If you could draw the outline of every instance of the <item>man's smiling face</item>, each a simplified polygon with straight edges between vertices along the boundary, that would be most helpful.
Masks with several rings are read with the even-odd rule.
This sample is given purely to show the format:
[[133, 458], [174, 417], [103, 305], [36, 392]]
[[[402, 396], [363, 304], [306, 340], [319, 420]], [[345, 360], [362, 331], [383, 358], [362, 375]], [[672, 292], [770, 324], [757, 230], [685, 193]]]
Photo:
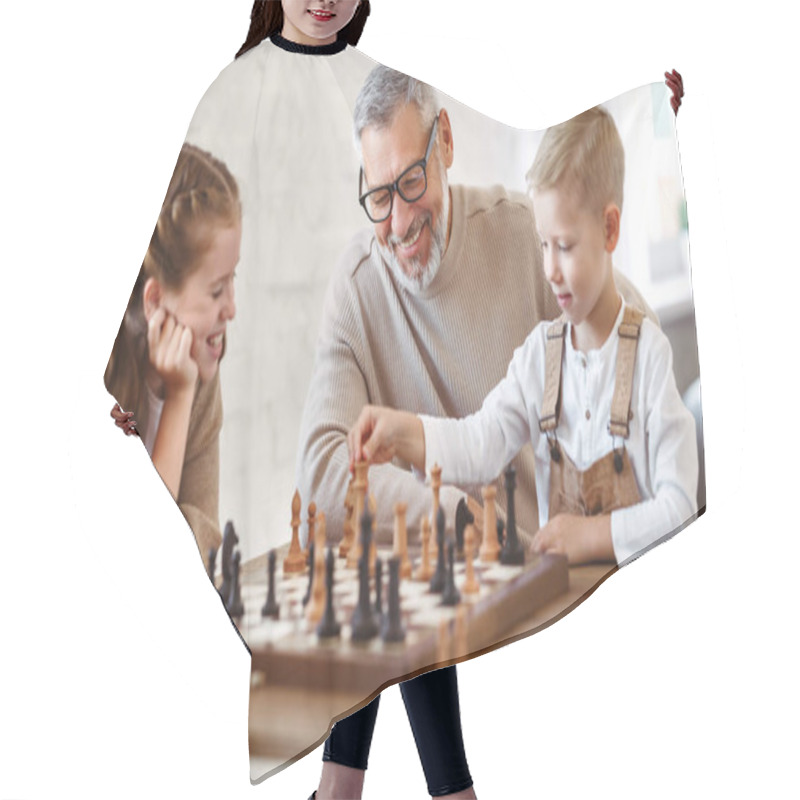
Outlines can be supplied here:
[[[447, 245], [449, 206], [449, 194], [446, 169], [452, 162], [452, 147], [442, 148], [442, 142], [451, 142], [450, 127], [446, 112], [442, 112], [439, 121], [439, 130], [427, 166], [427, 190], [418, 200], [408, 203], [395, 191], [391, 214], [383, 222], [373, 223], [377, 240], [383, 254], [402, 284], [412, 291], [426, 288], [435, 276]], [[431, 130], [423, 127], [419, 111], [412, 103], [399, 109], [388, 126], [381, 128], [369, 126], [361, 134], [361, 145], [364, 169], [365, 190], [392, 183], [410, 166], [424, 157]]]

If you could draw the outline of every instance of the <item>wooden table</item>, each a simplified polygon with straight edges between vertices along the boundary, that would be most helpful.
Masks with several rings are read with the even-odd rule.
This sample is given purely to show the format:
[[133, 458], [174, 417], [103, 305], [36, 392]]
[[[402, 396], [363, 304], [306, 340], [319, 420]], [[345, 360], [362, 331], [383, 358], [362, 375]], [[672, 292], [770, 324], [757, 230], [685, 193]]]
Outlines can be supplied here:
[[[251, 778], [255, 780], [265, 777], [305, 755], [320, 745], [328, 735], [332, 722], [351, 713], [371, 700], [377, 693], [367, 697], [355, 692], [330, 691], [300, 688], [259, 685], [257, 676], [251, 689], [249, 714], [250, 724]], [[594, 564], [569, 568], [569, 590], [532, 613], [528, 619], [512, 628], [501, 642], [491, 648], [471, 654], [470, 658], [533, 634], [559, 620], [586, 599], [609, 576], [618, 569], [614, 564]], [[281, 721], [279, 726], [274, 725], [276, 718]], [[457, 663], [466, 659], [462, 658], [450, 663]]]

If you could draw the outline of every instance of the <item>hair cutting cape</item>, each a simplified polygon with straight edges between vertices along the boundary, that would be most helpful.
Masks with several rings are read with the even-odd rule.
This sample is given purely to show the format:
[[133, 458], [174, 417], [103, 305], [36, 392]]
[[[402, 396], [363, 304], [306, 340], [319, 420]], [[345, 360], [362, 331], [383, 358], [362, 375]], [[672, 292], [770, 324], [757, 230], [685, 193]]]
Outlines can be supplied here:
[[[337, 556], [345, 519], [348, 482], [345, 436], [363, 402], [388, 403], [392, 392], [370, 394], [380, 382], [372, 354], [353, 348], [397, 349], [392, 381], [419, 389], [415, 411], [438, 416], [477, 410], [490, 384], [488, 374], [456, 380], [437, 373], [443, 353], [462, 347], [428, 319], [416, 362], [404, 362], [405, 341], [416, 324], [415, 308], [442, 299], [449, 286], [429, 288], [430, 297], [412, 298], [386, 272], [375, 280], [398, 300], [373, 308], [355, 288], [354, 273], [380, 265], [371, 225], [358, 201], [360, 158], [353, 142], [353, 109], [358, 92], [375, 63], [352, 47], [322, 53], [294, 52], [268, 39], [225, 68], [201, 100], [185, 138], [226, 164], [239, 186], [242, 209], [241, 257], [235, 281], [236, 315], [228, 324], [218, 383], [198, 387], [187, 451], [203, 469], [186, 469], [178, 501], [196, 537], [204, 562], [229, 520], [235, 529], [241, 566], [237, 589], [245, 613], [231, 616], [253, 658], [249, 723], [251, 778], [256, 783], [313, 749], [327, 736], [331, 723], [366, 702], [385, 686], [436, 666], [470, 657], [536, 630], [562, 615], [619, 565], [610, 563], [569, 570], [557, 564], [551, 577], [520, 579], [521, 569], [487, 579], [478, 598], [444, 610], [421, 582], [403, 598], [404, 643], [386, 644], [379, 636], [364, 645], [351, 641], [351, 620], [357, 592], [356, 570], [337, 560], [333, 604], [342, 629], [339, 638], [320, 641], [302, 602], [308, 586], [308, 570], [284, 576], [284, 561], [292, 534], [293, 498], [299, 488], [298, 534], [305, 544], [310, 503], [315, 502], [317, 523], [325, 513], [327, 538]], [[697, 420], [700, 471], [695, 508], [648, 547], [674, 534], [705, 509], [698, 367], [685, 206], [673, 116], [667, 88], [661, 83], [638, 88], [604, 104], [616, 123], [625, 148], [626, 168], [621, 240], [614, 254], [614, 267], [644, 299], [671, 343], [675, 385]], [[453, 190], [453, 212], [469, 220], [469, 208], [499, 202], [527, 204], [525, 180], [543, 133], [510, 128], [440, 95], [452, 123], [456, 160], [447, 177]], [[396, 500], [405, 501], [410, 556], [416, 570], [422, 516], [431, 513], [432, 491], [401, 464], [371, 470], [368, 493], [375, 498], [378, 557], [384, 560], [394, 534]], [[468, 319], [471, 335], [483, 342], [505, 341], [491, 383], [503, 376], [514, 352], [539, 319], [524, 319], [504, 340], [505, 315], [495, 313], [488, 297], [485, 311]], [[517, 485], [516, 516], [523, 540], [539, 525], [531, 486]], [[125, 392], [108, 380], [107, 388], [138, 421], [149, 417], [145, 392]], [[267, 553], [274, 549], [277, 619], [261, 616], [267, 596]], [[462, 490], [441, 488], [448, 538], [455, 531], [454, 502]], [[319, 406], [327, 392], [351, 398], [344, 418]], [[499, 293], [525, 295], [527, 286], [510, 286], [490, 256], [484, 270], [495, 271]], [[505, 518], [507, 499], [501, 474], [496, 481], [498, 516]], [[542, 268], [519, 247], [521, 276]], [[326, 363], [335, 336], [345, 370]], [[222, 551], [216, 554], [215, 586], [225, 583]], [[388, 569], [384, 562], [383, 602], [387, 605]], [[480, 485], [461, 487], [481, 501]], [[456, 585], [463, 581], [464, 566], [456, 565]], [[342, 330], [360, 329], [358, 343]], [[383, 332], [373, 343], [372, 325]]]

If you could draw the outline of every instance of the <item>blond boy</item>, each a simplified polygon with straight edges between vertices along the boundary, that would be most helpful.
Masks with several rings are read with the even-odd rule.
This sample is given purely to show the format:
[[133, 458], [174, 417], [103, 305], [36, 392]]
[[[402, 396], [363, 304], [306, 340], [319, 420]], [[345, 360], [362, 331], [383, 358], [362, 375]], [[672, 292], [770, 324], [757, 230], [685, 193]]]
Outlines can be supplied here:
[[697, 511], [696, 497], [698, 465], [694, 420], [682, 402], [675, 385], [670, 344], [658, 326], [624, 303], [614, 283], [612, 256], [619, 240], [624, 176], [624, 149], [611, 116], [599, 106], [547, 131], [528, 176], [546, 275], [563, 313], [557, 321], [539, 323], [513, 357], [505, 378], [490, 392], [479, 411], [461, 420], [432, 418], [371, 406], [365, 407], [348, 437], [351, 460], [387, 461], [397, 455], [425, 475], [438, 462], [444, 483], [475, 484], [492, 481], [525, 443], [531, 441], [535, 454], [540, 527], [530, 543], [535, 552], [564, 552], [572, 563], [610, 560], [622, 564], [682, 527]]

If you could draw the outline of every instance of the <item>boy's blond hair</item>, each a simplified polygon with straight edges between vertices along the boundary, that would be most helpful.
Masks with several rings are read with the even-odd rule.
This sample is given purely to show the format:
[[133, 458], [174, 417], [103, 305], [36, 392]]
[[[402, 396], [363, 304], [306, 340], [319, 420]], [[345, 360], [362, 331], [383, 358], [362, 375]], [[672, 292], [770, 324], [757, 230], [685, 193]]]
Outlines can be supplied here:
[[624, 148], [614, 121], [606, 110], [598, 106], [547, 130], [538, 149], [532, 166], [526, 176], [530, 192], [567, 186], [580, 192], [581, 200], [590, 210], [600, 212], [610, 203], [615, 203], [621, 211], [623, 199], [624, 167]]

